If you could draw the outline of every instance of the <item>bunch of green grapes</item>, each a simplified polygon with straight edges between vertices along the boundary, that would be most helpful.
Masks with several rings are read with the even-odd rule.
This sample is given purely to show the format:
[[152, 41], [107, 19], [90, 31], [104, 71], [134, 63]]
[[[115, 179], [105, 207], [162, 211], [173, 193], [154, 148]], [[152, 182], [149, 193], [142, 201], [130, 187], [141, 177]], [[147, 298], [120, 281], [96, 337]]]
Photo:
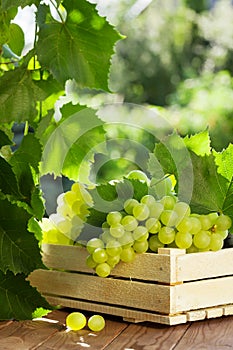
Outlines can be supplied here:
[[136, 253], [153, 252], [157, 252], [159, 247], [173, 247], [185, 249], [189, 252], [206, 251], [210, 250], [215, 251], [223, 247], [224, 240], [228, 234], [228, 230], [231, 226], [231, 220], [227, 215], [215, 213], [204, 215], [192, 214], [188, 204], [178, 200], [176, 196], [172, 195], [163, 196], [160, 200], [151, 195], [144, 195], [140, 201], [133, 198], [129, 199], [124, 202], [124, 209], [120, 212], [115, 211], [107, 214], [106, 219], [102, 226], [102, 232], [98, 238], [93, 238], [87, 242], [87, 248], [89, 255], [87, 258], [87, 265], [95, 270], [97, 274], [102, 277], [106, 277], [110, 274], [112, 269], [121, 261], [126, 262], [132, 262]]
[[43, 218], [41, 224], [42, 232], [43, 236], [42, 243], [61, 244], [67, 245], [72, 244], [77, 238], [80, 234], [87, 217], [89, 214], [89, 208], [92, 207], [93, 203], [90, 193], [86, 190], [85, 185], [76, 182], [72, 185], [71, 190], [60, 194], [57, 198], [57, 204], [56, 213], [51, 214], [48, 218]]

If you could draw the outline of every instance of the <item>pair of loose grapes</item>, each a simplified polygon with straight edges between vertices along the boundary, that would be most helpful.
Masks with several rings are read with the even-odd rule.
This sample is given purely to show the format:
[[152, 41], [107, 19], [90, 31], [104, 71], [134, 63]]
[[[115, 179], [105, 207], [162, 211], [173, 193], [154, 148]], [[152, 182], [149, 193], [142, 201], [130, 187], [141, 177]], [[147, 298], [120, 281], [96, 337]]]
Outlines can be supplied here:
[[86, 317], [83, 313], [79, 312], [71, 312], [66, 318], [66, 324], [68, 328], [74, 331], [77, 331], [82, 329], [87, 325], [89, 329], [95, 332], [98, 332], [104, 329], [105, 325], [105, 321], [103, 317], [100, 315], [94, 315], [89, 318], [88, 322]]

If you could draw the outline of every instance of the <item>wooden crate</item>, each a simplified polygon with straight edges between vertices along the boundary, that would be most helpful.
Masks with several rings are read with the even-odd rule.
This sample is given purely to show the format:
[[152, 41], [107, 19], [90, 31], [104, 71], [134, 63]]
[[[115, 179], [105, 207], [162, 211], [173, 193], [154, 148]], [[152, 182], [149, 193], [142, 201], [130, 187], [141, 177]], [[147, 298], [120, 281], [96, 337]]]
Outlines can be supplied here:
[[50, 304], [119, 316], [128, 321], [135, 322], [149, 321], [172, 325], [208, 318], [224, 316], [233, 314], [233, 248], [226, 249], [215, 252], [206, 252], [186, 254], [184, 250], [176, 249], [160, 248], [158, 254], [149, 253], [138, 254], [132, 263], [120, 263], [113, 270], [111, 276], [104, 278], [98, 277], [85, 264], [87, 253], [86, 249], [80, 247], [53, 245], [43, 245], [43, 261], [49, 270], [35, 270], [29, 277], [31, 284], [36, 287], [46, 298]]

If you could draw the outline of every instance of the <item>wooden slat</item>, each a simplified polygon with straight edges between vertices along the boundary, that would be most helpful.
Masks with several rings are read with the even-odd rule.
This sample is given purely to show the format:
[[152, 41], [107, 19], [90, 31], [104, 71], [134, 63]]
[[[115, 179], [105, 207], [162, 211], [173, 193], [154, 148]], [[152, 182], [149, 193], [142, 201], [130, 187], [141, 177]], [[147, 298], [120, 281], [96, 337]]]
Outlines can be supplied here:
[[173, 291], [171, 302], [172, 313], [178, 313], [184, 311], [193, 310], [215, 306], [233, 303], [233, 294], [232, 290], [233, 282], [233, 276], [219, 278], [206, 280], [191, 282], [189, 282], [171, 287]]
[[[176, 278], [171, 273], [171, 265], [174, 265], [173, 271], [176, 271], [174, 262], [175, 256], [168, 254], [150, 254], [146, 253], [144, 254], [138, 254], [133, 262], [127, 264], [120, 262], [112, 271], [112, 276], [129, 278], [161, 282], [165, 283], [176, 282]], [[43, 247], [43, 261], [46, 266], [50, 268], [89, 273], [93, 273], [93, 270], [86, 266], [86, 258], [88, 255], [87, 249], [76, 246], [68, 246], [45, 244]]]
[[122, 317], [124, 320], [135, 323], [148, 321], [149, 322], [159, 323], [169, 325], [175, 325], [185, 323], [187, 322], [187, 317], [185, 314], [171, 315], [165, 315], [148, 312], [142, 310], [140, 311], [132, 309], [114, 306], [108, 306], [104, 304], [99, 304], [92, 302], [88, 302], [66, 298], [53, 296], [49, 296], [45, 295], [46, 298], [51, 305], [62, 305], [62, 306], [76, 309], [89, 311], [93, 313], [100, 313]]
[[229, 248], [227, 249], [223, 249], [216, 252], [208, 252], [194, 253], [178, 256], [177, 257], [177, 281], [189, 281], [202, 279], [214, 277], [223, 276], [233, 275], [233, 264], [228, 263], [233, 260], [233, 248]]
[[41, 293], [46, 294], [50, 294], [56, 296], [62, 296], [91, 301], [99, 302], [116, 305], [132, 307], [170, 314], [170, 287], [166, 285], [153, 284], [140, 282], [129, 280], [123, 280], [111, 278], [104, 279], [96, 276], [56, 271], [40, 270], [35, 270], [29, 277], [32, 285], [38, 288]]

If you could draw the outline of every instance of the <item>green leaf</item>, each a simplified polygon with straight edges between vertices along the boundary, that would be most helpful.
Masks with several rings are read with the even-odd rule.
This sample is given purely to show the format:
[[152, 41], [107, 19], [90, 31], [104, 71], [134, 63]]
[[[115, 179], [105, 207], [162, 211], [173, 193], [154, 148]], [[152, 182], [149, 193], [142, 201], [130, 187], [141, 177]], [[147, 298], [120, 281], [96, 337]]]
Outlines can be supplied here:
[[[17, 13], [17, 8], [1, 9], [0, 7], [0, 29], [1, 27], [0, 34], [0, 46], [7, 43], [9, 39], [10, 35], [10, 31], [9, 28], [11, 20], [14, 18]], [[3, 5], [2, 6], [3, 8]]]
[[36, 216], [39, 219], [41, 219], [44, 213], [44, 206], [41, 197], [41, 193], [37, 187], [37, 175], [39, 172], [39, 163], [41, 159], [41, 146], [38, 140], [33, 134], [27, 134], [23, 139], [20, 146], [10, 159], [10, 163], [16, 176], [18, 184], [20, 191], [24, 197], [23, 201], [30, 207], [29, 212]]
[[40, 17], [40, 22], [39, 39], [37, 45], [37, 55], [42, 66], [50, 71], [58, 81], [64, 84], [67, 79], [75, 79], [80, 87], [87, 87], [108, 90], [108, 77], [111, 57], [113, 53], [113, 47], [116, 41], [122, 38], [106, 20], [98, 15], [94, 5], [84, 0], [74, 1], [76, 0], [66, 0], [62, 2], [67, 12], [67, 20], [63, 23], [59, 23], [50, 16], [44, 17], [45, 23]]
[[45, 299], [39, 294], [37, 290], [30, 285], [28, 281], [25, 281], [25, 275], [21, 274], [15, 275], [9, 271], [4, 275], [0, 270], [0, 319], [3, 320], [13, 319], [20, 320], [24, 320], [31, 319], [34, 314], [35, 310], [40, 307], [47, 308], [47, 309], [51, 308]]
[[12, 145], [12, 142], [6, 134], [1, 130], [0, 131], [0, 148], [3, 146], [8, 145]]
[[1, 253], [0, 258], [0, 269], [4, 272], [11, 270], [14, 274], [23, 272], [23, 273], [27, 274], [37, 268], [43, 266], [37, 240], [35, 239], [34, 235], [27, 230], [28, 222], [31, 216], [23, 208], [19, 207], [15, 204], [10, 203], [8, 200], [0, 200], [0, 210], [1, 214], [0, 219], [0, 249]]
[[7, 10], [13, 7], [20, 7], [24, 8], [25, 6], [35, 4], [36, 6], [38, 5], [40, 1], [38, 0], [1, 0], [2, 4], [1, 6], [3, 10]]
[[105, 141], [105, 132], [103, 128], [103, 122], [96, 116], [96, 112], [92, 109], [79, 106], [72, 106], [70, 103], [62, 112], [63, 117], [49, 138], [45, 146], [42, 158], [41, 173], [43, 175], [47, 173], [55, 174], [56, 177], [62, 174], [75, 181], [81, 178], [81, 182], [88, 182], [90, 162], [93, 158], [96, 146]]
[[24, 39], [24, 33], [20, 26], [14, 23], [11, 23], [9, 27], [9, 39], [8, 44], [11, 49], [16, 55], [20, 56], [24, 47], [25, 42]]
[[194, 176], [193, 193], [190, 205], [191, 205], [193, 212], [200, 213], [207, 213], [213, 211], [218, 212], [222, 212], [226, 204], [225, 203], [228, 199], [229, 195], [231, 192], [230, 188], [231, 186], [230, 182], [220, 174], [218, 173], [216, 163], [213, 155], [205, 156], [201, 157], [191, 152]]
[[40, 100], [44, 97], [44, 93], [33, 81], [30, 72], [23, 67], [19, 67], [12, 71], [5, 72], [3, 76], [0, 77], [0, 105], [1, 103], [0, 118], [1, 122], [8, 123], [12, 121], [17, 122], [25, 121], [27, 120], [32, 122], [37, 114], [36, 105], [36, 101]]
[[17, 199], [23, 198], [18, 189], [18, 183], [15, 175], [10, 165], [6, 160], [1, 157], [0, 158], [0, 192], [1, 192], [5, 195], [10, 195]]
[[153, 157], [150, 157], [149, 164], [149, 168], [152, 176], [158, 179], [168, 174], [171, 175], [171, 174], [175, 176], [177, 183], [175, 187], [175, 190], [180, 200], [187, 202], [189, 202], [191, 198], [192, 191], [193, 177], [193, 167], [191, 158], [188, 150], [185, 144], [183, 139], [177, 134], [173, 133], [174, 134], [168, 136], [163, 139], [160, 143], [156, 144]]
[[229, 145], [226, 149], [221, 152], [218, 153], [214, 151], [215, 161], [218, 167], [218, 171], [219, 173], [230, 181], [232, 181], [231, 180], [233, 176], [233, 144], [229, 144]]
[[211, 152], [210, 141], [210, 137], [207, 129], [205, 131], [198, 133], [194, 135], [188, 136], [188, 135], [184, 138], [184, 142], [187, 148], [195, 153], [200, 156], [209, 155]]

